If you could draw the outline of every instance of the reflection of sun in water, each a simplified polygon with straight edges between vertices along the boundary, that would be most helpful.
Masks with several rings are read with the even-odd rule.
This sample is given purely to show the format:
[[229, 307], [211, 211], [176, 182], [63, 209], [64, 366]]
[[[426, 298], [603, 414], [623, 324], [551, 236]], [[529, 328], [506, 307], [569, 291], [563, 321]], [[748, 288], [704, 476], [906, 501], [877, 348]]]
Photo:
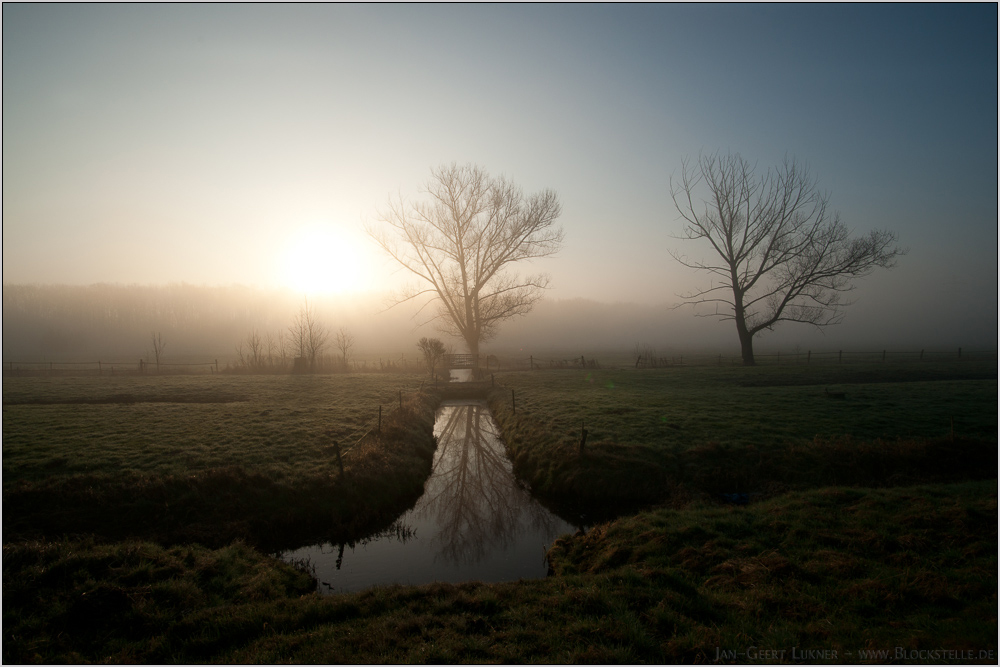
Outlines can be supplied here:
[[309, 294], [326, 294], [355, 292], [365, 289], [370, 279], [370, 262], [368, 250], [357, 237], [339, 231], [333, 225], [315, 225], [298, 229], [287, 240], [281, 267], [281, 280], [283, 284], [297, 291]]

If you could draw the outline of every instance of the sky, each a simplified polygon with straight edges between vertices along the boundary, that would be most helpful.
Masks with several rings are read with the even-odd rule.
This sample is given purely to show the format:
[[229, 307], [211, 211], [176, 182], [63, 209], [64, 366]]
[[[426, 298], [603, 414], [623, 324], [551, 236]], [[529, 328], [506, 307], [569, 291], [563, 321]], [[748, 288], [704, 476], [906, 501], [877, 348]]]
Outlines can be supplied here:
[[717, 151], [738, 153], [766, 168], [790, 156], [809, 168], [846, 224], [860, 234], [875, 229], [892, 229], [908, 252], [892, 271], [879, 271], [860, 283], [842, 327], [853, 335], [993, 341], [997, 338], [997, 10], [996, 4], [648, 5], [3, 4], [3, 282], [12, 283], [249, 285], [270, 288], [325, 280], [345, 291], [390, 289], [405, 279], [363, 234], [391, 194], [418, 198], [432, 167], [453, 162], [477, 164], [520, 185], [528, 193], [551, 187], [561, 199], [565, 244], [559, 255], [525, 268], [552, 274], [549, 298], [666, 305], [708, 280], [672, 261], [669, 250], [706, 257], [706, 248], [676, 238], [682, 227], [668, 192], [684, 158]]

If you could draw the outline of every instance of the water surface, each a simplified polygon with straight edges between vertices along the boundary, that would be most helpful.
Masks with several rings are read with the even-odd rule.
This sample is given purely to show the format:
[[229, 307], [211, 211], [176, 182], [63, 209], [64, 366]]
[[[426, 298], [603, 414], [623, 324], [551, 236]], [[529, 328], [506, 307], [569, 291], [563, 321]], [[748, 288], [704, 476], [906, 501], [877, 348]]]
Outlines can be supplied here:
[[438, 442], [431, 473], [421, 498], [390, 527], [353, 544], [324, 544], [281, 553], [284, 561], [309, 560], [315, 571], [320, 592], [347, 592], [390, 583], [420, 584], [438, 581], [456, 583], [475, 580], [493, 582], [545, 577], [547, 570], [544, 554], [556, 537], [576, 529], [541, 505], [517, 482], [489, 410], [484, 401], [447, 401], [436, 411], [435, 432]]

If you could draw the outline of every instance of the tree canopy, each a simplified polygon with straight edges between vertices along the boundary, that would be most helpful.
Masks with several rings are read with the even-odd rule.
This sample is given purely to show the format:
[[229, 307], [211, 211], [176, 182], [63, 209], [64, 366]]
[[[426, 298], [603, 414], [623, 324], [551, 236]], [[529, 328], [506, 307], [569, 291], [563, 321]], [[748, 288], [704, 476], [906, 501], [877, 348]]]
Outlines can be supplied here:
[[685, 266], [707, 272], [713, 276], [710, 286], [682, 296], [687, 304], [715, 304], [714, 316], [735, 322], [745, 364], [754, 365], [753, 337], [783, 321], [800, 322], [822, 327], [840, 322], [844, 316], [842, 294], [854, 288], [854, 279], [866, 276], [879, 267], [890, 268], [904, 251], [897, 246], [895, 233], [878, 229], [856, 238], [835, 213], [828, 211], [828, 198], [805, 168], [790, 160], [763, 173], [738, 154], [701, 156], [694, 167], [685, 160], [679, 185], [671, 181], [671, 197], [685, 224], [680, 239], [708, 241], [713, 259], [691, 260], [674, 252], [674, 257]]
[[464, 340], [471, 354], [479, 355], [479, 345], [495, 336], [502, 321], [528, 313], [550, 282], [546, 274], [519, 275], [512, 266], [521, 261], [551, 256], [560, 249], [564, 232], [554, 224], [562, 211], [555, 192], [547, 189], [529, 196], [505, 177], [493, 177], [477, 165], [453, 165], [435, 168], [425, 190], [426, 200], [409, 203], [398, 197], [377, 215], [381, 225], [368, 227], [369, 234], [393, 259], [419, 279], [420, 285], [397, 296], [394, 304], [430, 294], [443, 330]]

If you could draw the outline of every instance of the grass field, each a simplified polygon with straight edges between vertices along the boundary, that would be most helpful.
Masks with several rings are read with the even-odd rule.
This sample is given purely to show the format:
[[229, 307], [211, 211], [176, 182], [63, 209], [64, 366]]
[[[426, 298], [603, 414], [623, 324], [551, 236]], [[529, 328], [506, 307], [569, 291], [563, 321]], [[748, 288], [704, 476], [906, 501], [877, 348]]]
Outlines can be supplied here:
[[[756, 493], [768, 495], [792, 489], [841, 484], [876, 486], [959, 480], [995, 475], [997, 421], [997, 378], [992, 362], [962, 364], [937, 362], [858, 366], [678, 368], [639, 371], [617, 370], [528, 372], [496, 376], [504, 388], [491, 393], [491, 405], [520, 474], [540, 493], [554, 501], [589, 504], [589, 513], [600, 515], [599, 508], [650, 503], [728, 493]], [[588, 429], [585, 452], [579, 452], [583, 428]]]
[[[260, 551], [283, 525], [302, 526], [298, 537], [354, 528], [402, 509], [417, 495], [429, 468], [431, 394], [412, 395], [422, 381], [416, 376], [224, 377], [5, 379], [3, 389], [4, 481], [4, 662], [779, 662], [816, 649], [805, 662], [997, 662], [997, 557], [997, 377], [993, 363], [931, 363], [799, 368], [677, 368], [643, 371], [552, 371], [506, 374], [490, 399], [518, 471], [538, 492], [560, 501], [586, 499], [632, 512], [556, 543], [548, 555], [554, 575], [539, 581], [385, 588], [329, 597], [317, 596], [309, 577]], [[346, 454], [341, 479], [329, 438], [349, 439], [397, 400], [402, 389], [405, 407], [383, 424], [384, 436]], [[749, 505], [725, 505], [721, 493], [747, 492]], [[964, 651], [929, 660], [927, 650]], [[579, 446], [583, 423], [590, 432], [582, 455]], [[750, 659], [749, 647], [776, 652]]]
[[[812, 438], [849, 435], [858, 438], [938, 437], [954, 431], [959, 436], [996, 438], [997, 370], [993, 363], [929, 362], [863, 366], [733, 367], [683, 367], [642, 371], [616, 370], [528, 372], [496, 375], [496, 379], [515, 392], [516, 408], [545, 422], [550, 431], [578, 441], [582, 423], [589, 431], [588, 442], [640, 444], [665, 451], [710, 442], [738, 445], [788, 444]], [[831, 399], [826, 392], [843, 393], [843, 398]]]
[[[183, 474], [225, 466], [241, 466], [280, 479], [333, 471], [336, 463], [326, 450], [329, 440], [338, 440], [345, 448], [376, 422], [380, 404], [386, 413], [397, 405], [399, 390], [409, 394], [419, 387], [422, 377], [371, 374], [318, 376], [179, 376], [122, 378], [5, 378], [3, 385], [4, 435], [3, 477], [5, 486], [16, 480], [45, 480], [78, 474], [113, 475], [132, 472], [158, 475]], [[329, 429], [332, 438], [321, 437]]]
[[[432, 427], [434, 399], [426, 394], [413, 398], [421, 380], [414, 376], [342, 376], [307, 377], [23, 378], [4, 381], [3, 434], [4, 536], [33, 538], [88, 533], [110, 538], [139, 537], [169, 544], [193, 540], [218, 547], [236, 538], [271, 548], [309, 543], [315, 537], [343, 534], [396, 514], [419, 497], [433, 451]], [[379, 405], [383, 405], [383, 439], [387, 442], [405, 442], [405, 446], [382, 446], [370, 440], [352, 448], [359, 437], [378, 424]], [[408, 400], [405, 420], [395, 412], [402, 391]], [[342, 444], [345, 475], [340, 474], [334, 442]]]

